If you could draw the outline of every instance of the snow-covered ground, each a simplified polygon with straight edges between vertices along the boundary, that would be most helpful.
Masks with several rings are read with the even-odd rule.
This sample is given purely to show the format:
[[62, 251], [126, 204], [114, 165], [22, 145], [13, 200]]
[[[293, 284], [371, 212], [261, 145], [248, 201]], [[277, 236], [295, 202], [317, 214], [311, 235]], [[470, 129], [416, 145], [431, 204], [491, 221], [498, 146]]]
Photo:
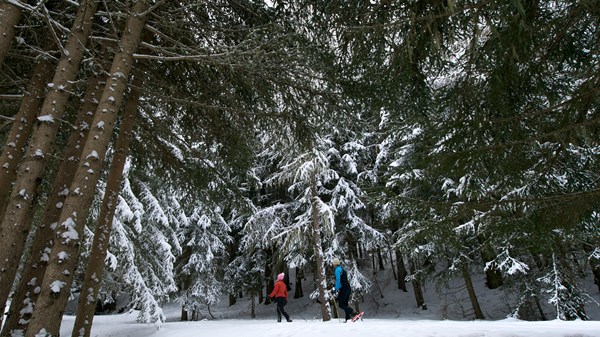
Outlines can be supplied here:
[[[341, 323], [336, 319], [326, 322], [311, 319], [307, 321], [297, 316], [292, 323], [277, 323], [273, 320], [259, 319], [231, 319], [190, 322], [166, 322], [158, 330], [156, 326], [134, 322], [137, 315], [133, 314], [99, 316], [95, 318], [91, 336], [96, 337], [194, 337], [202, 336], [219, 337], [276, 337], [283, 336], [331, 337], [336, 336], [350, 337], [354, 336], [367, 337], [401, 336], [406, 337], [476, 337], [600, 337], [600, 321], [559, 321], [531, 322], [508, 319], [493, 321], [470, 321], [383, 319], [365, 317], [363, 321], [352, 323]], [[71, 315], [65, 318], [60, 336], [70, 336], [74, 319]]]
[[[227, 306], [227, 299], [210, 309], [214, 319], [189, 322], [180, 322], [181, 308], [175, 303], [166, 304], [164, 312], [168, 322], [158, 325], [136, 323], [137, 312], [114, 315], [99, 315], [95, 317], [92, 332], [92, 337], [199, 337], [203, 336], [218, 337], [284, 337], [288, 336], [311, 337], [350, 337], [354, 336], [369, 337], [399, 336], [406, 337], [600, 337], [600, 306], [594, 302], [600, 300], [600, 295], [590, 276], [587, 289], [592, 297], [585, 309], [591, 321], [561, 321], [556, 319], [552, 306], [544, 304], [547, 321], [526, 321], [508, 317], [512, 310], [510, 296], [499, 290], [485, 289], [483, 275], [474, 275], [473, 279], [480, 304], [486, 320], [480, 321], [472, 320], [472, 310], [462, 282], [458, 280], [442, 287], [427, 284], [423, 287], [428, 310], [416, 308], [413, 290], [408, 284], [408, 293], [398, 290], [392, 274], [388, 269], [371, 276], [374, 283], [371, 293], [361, 296], [358, 309], [366, 311], [364, 320], [354, 323], [341, 323], [337, 318], [327, 322], [322, 322], [319, 304], [309, 298], [310, 276], [304, 282], [304, 297], [295, 300], [293, 286], [286, 310], [294, 321], [290, 323], [275, 321], [275, 305], [256, 304], [256, 319], [250, 319], [251, 302], [248, 297], [240, 298], [234, 306]], [[61, 336], [70, 336], [74, 320], [74, 316], [65, 316], [61, 330]], [[210, 317], [208, 310], [201, 310], [200, 315], [205, 318]]]

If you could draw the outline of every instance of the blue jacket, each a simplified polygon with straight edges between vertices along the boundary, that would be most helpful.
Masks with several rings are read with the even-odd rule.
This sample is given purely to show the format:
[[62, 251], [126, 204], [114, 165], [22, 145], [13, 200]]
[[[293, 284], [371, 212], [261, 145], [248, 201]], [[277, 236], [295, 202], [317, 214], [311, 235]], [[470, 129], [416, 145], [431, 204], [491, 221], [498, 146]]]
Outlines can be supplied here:
[[350, 290], [350, 285], [347, 278], [347, 274], [345, 270], [339, 265], [335, 268], [335, 290], [341, 290], [342, 288]]

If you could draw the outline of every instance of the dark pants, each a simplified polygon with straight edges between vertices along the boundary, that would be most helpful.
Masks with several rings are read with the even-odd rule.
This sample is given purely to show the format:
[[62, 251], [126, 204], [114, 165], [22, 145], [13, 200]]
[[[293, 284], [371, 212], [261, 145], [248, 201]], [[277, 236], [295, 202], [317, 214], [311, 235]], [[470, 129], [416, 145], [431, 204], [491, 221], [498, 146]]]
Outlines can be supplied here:
[[351, 290], [346, 288], [341, 288], [338, 295], [337, 299], [339, 307], [345, 312], [345, 316], [346, 320], [351, 319], [354, 314], [354, 309], [349, 306], [349, 301], [351, 293]]
[[288, 321], [290, 320], [289, 315], [285, 312], [284, 307], [287, 303], [287, 300], [283, 297], [277, 297], [275, 300], [277, 306], [277, 310], [278, 322], [281, 321], [281, 315], [283, 315], [286, 319]]

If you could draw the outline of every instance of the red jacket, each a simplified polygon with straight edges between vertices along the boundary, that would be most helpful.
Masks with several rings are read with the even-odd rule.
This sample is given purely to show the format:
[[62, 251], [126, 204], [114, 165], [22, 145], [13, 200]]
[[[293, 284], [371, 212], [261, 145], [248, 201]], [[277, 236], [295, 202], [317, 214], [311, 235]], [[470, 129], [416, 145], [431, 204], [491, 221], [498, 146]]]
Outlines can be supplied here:
[[275, 283], [273, 291], [270, 293], [269, 297], [272, 298], [282, 297], [286, 299], [287, 302], [288, 298], [288, 293], [287, 288], [285, 284], [282, 280], [279, 280]]

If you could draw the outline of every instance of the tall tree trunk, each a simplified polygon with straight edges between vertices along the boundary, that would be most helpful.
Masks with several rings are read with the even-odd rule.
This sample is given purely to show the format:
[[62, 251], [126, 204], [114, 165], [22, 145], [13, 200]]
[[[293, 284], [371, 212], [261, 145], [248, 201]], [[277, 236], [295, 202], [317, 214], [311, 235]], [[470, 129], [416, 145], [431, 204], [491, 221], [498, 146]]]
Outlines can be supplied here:
[[3, 64], [7, 54], [10, 49], [14, 35], [15, 25], [17, 25], [21, 18], [22, 10], [17, 6], [6, 1], [2, 1], [0, 4], [0, 68]]
[[398, 273], [398, 289], [405, 291], [403, 292], [407, 292], [406, 281], [407, 272], [406, 269], [404, 261], [403, 255], [399, 249], [395, 249], [396, 258], [396, 262]]
[[[413, 277], [412, 282], [411, 281], [413, 288], [414, 292], [416, 301], [417, 303], [417, 307], [419, 307], [426, 311], [427, 307], [424, 298], [422, 287], [420, 281], [415, 277]], [[416, 272], [416, 268], [413, 259], [411, 259], [413, 258], [409, 259], [409, 270], [413, 276]]]
[[54, 235], [53, 224], [57, 222], [60, 215], [61, 207], [64, 203], [66, 196], [63, 192], [71, 183], [78, 164], [77, 160], [80, 156], [93, 116], [90, 112], [96, 110], [98, 99], [101, 94], [107, 76], [101, 71], [98, 76], [89, 81], [83, 103], [79, 109], [77, 121], [78, 129], [71, 133], [60, 165], [53, 183], [49, 198], [39, 226], [36, 230], [30, 249], [31, 253], [28, 258], [22, 273], [20, 282], [13, 295], [8, 317], [3, 329], [2, 336], [6, 336], [11, 331], [18, 330], [25, 331], [30, 317], [31, 313], [23, 308], [34, 304], [39, 293], [34, 290], [43, 280], [47, 264], [47, 252], [52, 247]]
[[7, 137], [4, 147], [0, 156], [0, 219], [3, 219], [12, 189], [12, 183], [16, 180], [18, 164], [21, 160], [26, 143], [29, 138], [33, 124], [39, 110], [44, 97], [45, 90], [47, 83], [51, 81], [54, 62], [49, 58], [44, 57], [37, 63], [18, 111], [14, 117], [14, 121]]
[[299, 267], [296, 267], [295, 283], [294, 298], [295, 299], [303, 297], [302, 278], [303, 280], [304, 274], [303, 269]]
[[318, 205], [315, 174], [313, 173], [311, 180], [311, 212], [312, 218], [313, 246], [316, 262], [317, 281], [318, 283], [319, 299], [323, 321], [328, 321], [331, 319], [329, 311], [327, 307], [327, 302], [325, 296], [326, 283], [325, 268], [323, 262], [323, 256], [320, 230], [318, 214]]
[[10, 289], [14, 280], [19, 262], [23, 253], [24, 244], [30, 230], [33, 208], [33, 204], [48, 155], [53, 146], [56, 134], [58, 130], [58, 124], [52, 121], [62, 117], [71, 84], [75, 79], [84, 53], [84, 47], [90, 32], [91, 23], [98, 2], [90, 0], [82, 1], [65, 48], [68, 53], [62, 55], [55, 73], [53, 80], [54, 85], [46, 96], [26, 154], [19, 166], [17, 179], [2, 221], [2, 233], [0, 237], [0, 247], [4, 247], [0, 252], [0, 304], [3, 309]]
[[250, 295], [251, 301], [251, 315], [250, 315], [252, 319], [256, 318], [256, 295], [253, 291]]
[[470, 300], [473, 308], [476, 319], [484, 319], [484, 316], [480, 307], [473, 285], [471, 277], [465, 265], [460, 269], [462, 269], [462, 273]]
[[[189, 320], [188, 315], [187, 305], [184, 303], [183, 305], [182, 303], [181, 320], [182, 321], [187, 321]], [[73, 332], [77, 331], [74, 328]]]
[[385, 270], [385, 264], [384, 266], [383, 256], [381, 252], [381, 248], [379, 246], [377, 249], [377, 258], [378, 262], [379, 270]]
[[72, 333], [72, 337], [89, 337], [94, 316], [94, 309], [102, 279], [112, 226], [122, 180], [123, 171], [128, 153], [131, 136], [139, 104], [140, 90], [143, 84], [141, 71], [137, 71], [134, 76], [124, 113], [115, 147], [115, 153], [112, 161], [107, 179], [107, 184], [103, 201], [100, 212], [89, 259], [77, 307], [76, 319]]
[[39, 297], [26, 336], [33, 337], [42, 330], [51, 335], [58, 335], [64, 309], [70, 294], [70, 288], [77, 263], [79, 245], [84, 227], [95, 192], [95, 188], [101, 173], [105, 155], [112, 133], [127, 83], [128, 76], [132, 67], [133, 55], [139, 44], [145, 21], [145, 16], [140, 14], [148, 10], [148, 5], [143, 1], [137, 1], [133, 6], [132, 13], [128, 20], [120, 41], [120, 48], [114, 58], [111, 68], [109, 77], [91, 127], [81, 158], [81, 164], [78, 168], [71, 186], [71, 192], [68, 196], [61, 214], [57, 231], [57, 239], [52, 250], [51, 256]]
[[394, 257], [393, 259], [394, 250], [390, 247], [392, 246], [388, 246], [388, 252], [390, 260], [391, 269], [394, 279], [396, 280], [398, 279], [396, 271], [396, 269], [394, 266]]
[[270, 304], [271, 302], [270, 298], [268, 296], [272, 291], [274, 288], [274, 278], [273, 271], [271, 267], [273, 258], [273, 254], [271, 249], [269, 249], [266, 253], [268, 257], [265, 262], [265, 267], [264, 276], [266, 280], [266, 290], [267, 298], [266, 298], [264, 303], [266, 304]]
[[358, 259], [359, 257], [358, 249], [356, 240], [352, 235], [348, 234], [345, 236], [348, 243], [348, 258], [352, 260], [354, 259]]

